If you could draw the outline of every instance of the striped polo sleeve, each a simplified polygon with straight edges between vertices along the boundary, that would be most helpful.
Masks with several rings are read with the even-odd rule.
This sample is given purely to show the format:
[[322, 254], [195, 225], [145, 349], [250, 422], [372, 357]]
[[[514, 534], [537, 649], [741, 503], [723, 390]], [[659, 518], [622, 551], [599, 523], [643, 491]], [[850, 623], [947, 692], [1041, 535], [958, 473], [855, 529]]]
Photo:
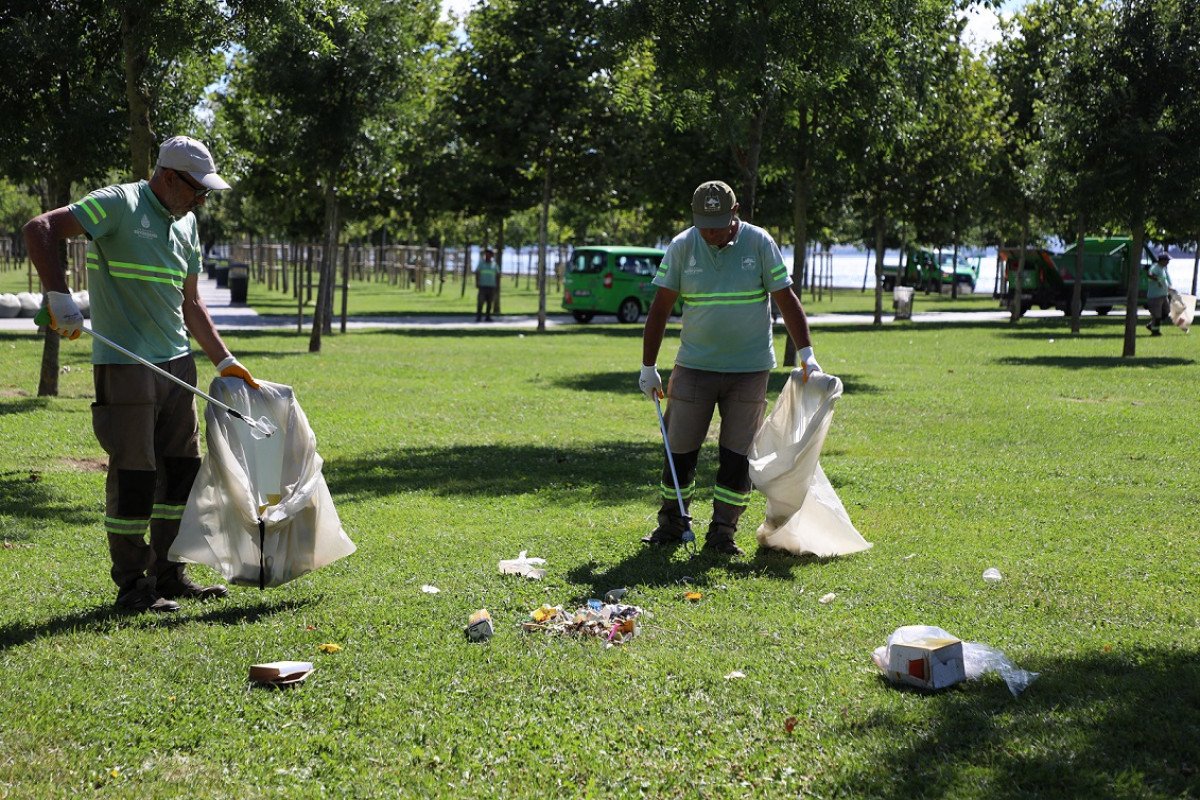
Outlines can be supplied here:
[[688, 250], [684, 235], [675, 237], [669, 245], [652, 281], [654, 285], [676, 292], [681, 292], [681, 278], [683, 266], [686, 262]]
[[760, 262], [763, 266], [763, 283], [768, 292], [774, 292], [789, 286], [793, 283], [779, 247], [771, 236], [764, 232], [762, 241], [760, 245]]
[[68, 208], [84, 229], [89, 239], [94, 240], [101, 238], [116, 230], [129, 207], [128, 201], [120, 186], [109, 186], [92, 192], [75, 203], [71, 204]]

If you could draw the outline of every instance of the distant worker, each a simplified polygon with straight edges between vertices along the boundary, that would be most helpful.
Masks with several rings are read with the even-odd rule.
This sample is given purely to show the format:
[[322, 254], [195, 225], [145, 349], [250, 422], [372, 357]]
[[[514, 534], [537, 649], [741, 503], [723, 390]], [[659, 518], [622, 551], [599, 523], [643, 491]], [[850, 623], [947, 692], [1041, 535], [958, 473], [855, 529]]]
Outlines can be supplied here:
[[475, 321], [479, 322], [483, 319], [490, 322], [495, 305], [495, 298], [498, 282], [498, 268], [494, 260], [494, 250], [485, 247], [482, 257], [475, 270], [475, 284], [477, 288], [477, 311]]
[[[667, 389], [666, 432], [686, 508], [690, 506], [699, 454], [716, 408], [720, 411], [719, 461], [711, 520], [703, 549], [726, 555], [743, 554], [735, 539], [738, 523], [751, 498], [748, 454], [754, 435], [764, 419], [769, 372], [776, 365], [770, 304], [773, 299], [797, 348], [801, 366], [796, 371], [804, 381], [820, 369], [813, 355], [807, 320], [778, 247], [766, 230], [737, 219], [738, 204], [732, 189], [721, 181], [707, 181], [695, 190], [692, 202], [693, 226], [678, 234], [669, 245], [653, 281], [658, 288], [645, 322], [639, 389], [649, 397], [663, 397], [661, 377], [655, 367], [669, 315], [679, 296], [684, 300], [680, 344]], [[680, 515], [669, 464], [664, 456], [658, 526], [641, 541], [655, 546], [679, 543], [687, 523]]]
[[[82, 234], [90, 240], [87, 257], [92, 318], [96, 331], [191, 385], [196, 385], [197, 369], [190, 347], [189, 331], [223, 377], [237, 377], [258, 388], [250, 373], [233, 357], [216, 330], [197, 288], [202, 252], [193, 210], [203, 205], [210, 191], [231, 188], [218, 174], [208, 149], [195, 139], [178, 135], [163, 142], [151, 180], [100, 188], [74, 204], [43, 213], [22, 228], [28, 252], [46, 291], [51, 329], [74, 341], [81, 333], [84, 318], [68, 290], [58, 242]], [[197, 412], [192, 394], [95, 339], [92, 357], [96, 401], [92, 406], [93, 431], [109, 458], [104, 519], [119, 610], [177, 612], [176, 598], [204, 599], [226, 597], [229, 590], [224, 585], [201, 586], [186, 575], [184, 564], [167, 560], [200, 463]]]
[[1170, 260], [1168, 252], [1164, 250], [1158, 256], [1155, 264], [1149, 268], [1147, 295], [1147, 304], [1150, 314], [1150, 321], [1146, 326], [1152, 336], [1161, 336], [1160, 323], [1169, 318], [1169, 297], [1172, 291], [1170, 276], [1167, 268]]

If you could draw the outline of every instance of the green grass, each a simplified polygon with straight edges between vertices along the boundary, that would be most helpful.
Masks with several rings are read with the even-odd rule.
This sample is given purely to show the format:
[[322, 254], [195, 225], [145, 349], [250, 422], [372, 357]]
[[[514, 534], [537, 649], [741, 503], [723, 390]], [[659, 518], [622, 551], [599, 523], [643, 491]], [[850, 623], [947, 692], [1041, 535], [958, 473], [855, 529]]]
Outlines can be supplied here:
[[[475, 313], [476, 291], [470, 284], [464, 296], [461, 281], [449, 277], [438, 294], [438, 283], [432, 282], [422, 291], [380, 282], [352, 280], [348, 294], [348, 314], [354, 316], [461, 315]], [[806, 292], [802, 299], [809, 314], [873, 313], [875, 294], [854, 289], [838, 288], [817, 298]], [[918, 291], [913, 308], [917, 311], [976, 311], [997, 309], [999, 304], [989, 295], [971, 295], [953, 299], [948, 295], [927, 295]], [[518, 282], [506, 275], [502, 287], [502, 310], [505, 315], [536, 315], [538, 307], [536, 286], [528, 287], [525, 275]], [[296, 315], [296, 301], [292, 294], [266, 288], [266, 283], [250, 283], [249, 304], [261, 314]], [[550, 281], [545, 305], [549, 314], [564, 314], [561, 287]], [[890, 292], [884, 292], [884, 314], [893, 312]], [[337, 314], [341, 311], [341, 288], [335, 294], [334, 307]], [[598, 322], [613, 322], [614, 316], [597, 317]], [[305, 313], [312, 313], [310, 303]]]
[[[988, 325], [817, 328], [814, 335], [820, 363], [846, 382], [821, 462], [872, 550], [829, 562], [756, 554], [752, 538], [763, 507], [757, 494], [738, 539], [750, 555], [731, 561], [644, 550], [636, 540], [651, 527], [661, 449], [653, 410], [634, 390], [640, 343], [637, 326], [572, 326], [544, 336], [497, 331], [361, 332], [326, 338], [324, 353], [309, 356], [306, 337], [238, 333], [226, 339], [255, 375], [293, 385], [316, 432], [330, 488], [357, 554], [275, 591], [237, 588], [225, 603], [191, 604], [173, 618], [114, 616], [101, 518], [104, 474], [91, 465], [103, 456], [90, 431], [91, 384], [84, 346], [65, 344], [61, 397], [35, 398], [39, 344], [32, 334], [0, 334], [0, 530], [0, 797], [397, 797], [549, 797], [1162, 798], [1200, 795], [1200, 594], [1196, 575], [1195, 336], [1140, 337], [1137, 359], [1120, 359], [1120, 321], [1090, 320], [1075, 338], [1057, 321]], [[902, 624], [931, 624], [998, 648], [1041, 679], [1015, 700], [995, 675], [933, 696], [889, 687], [876, 676], [869, 653]], [[540, 603], [574, 605], [620, 585], [653, 616], [640, 636], [622, 649], [522, 633], [518, 623]], [[248, 664], [279, 657], [314, 660], [319, 670], [293, 691], [248, 688]], [[495, 563], [524, 549], [550, 562], [542, 583], [499, 576]], [[465, 643], [461, 628], [479, 606], [493, 612], [498, 633], [486, 646]], [[715, 442], [703, 451], [696, 516], [703, 531], [714, 471]], [[992, 565], [1006, 577], [993, 586], [979, 576]], [[681, 600], [685, 586], [704, 592], [698, 605]], [[677, 342], [672, 332], [660, 363], [669, 364]], [[344, 648], [331, 656], [316, 651], [326, 641]]]
[[[430, 277], [421, 291], [411, 287], [370, 280], [352, 280], [348, 297], [348, 314], [355, 316], [430, 316], [475, 314], [476, 290], [471, 282], [463, 294], [461, 280], [449, 274], [444, 284], [439, 285], [435, 276]], [[875, 296], [872, 291], [862, 292], [855, 288], [837, 288], [832, 293], [824, 292], [819, 300], [807, 292], [802, 299], [809, 314], [873, 313]], [[997, 309], [999, 304], [989, 295], [971, 295], [953, 299], [948, 295], [928, 295], [917, 291], [914, 301], [914, 311], [976, 311]], [[509, 274], [502, 284], [502, 310], [505, 315], [536, 315], [538, 308], [537, 288], [523, 274], [518, 282]], [[289, 283], [289, 292], [285, 294], [280, 288], [268, 289], [265, 282], [251, 281], [248, 302], [258, 313], [266, 315], [296, 315], [297, 304]], [[0, 294], [29, 291], [26, 267], [13, 270], [0, 270]], [[548, 313], [563, 315], [561, 285], [550, 280], [546, 303]], [[892, 314], [891, 292], [884, 292], [884, 313]], [[335, 314], [341, 315], [340, 283], [334, 299]], [[598, 317], [597, 322], [613, 322], [614, 316]], [[311, 315], [312, 303], [306, 302], [305, 313]], [[41, 291], [35, 277], [34, 291]]]

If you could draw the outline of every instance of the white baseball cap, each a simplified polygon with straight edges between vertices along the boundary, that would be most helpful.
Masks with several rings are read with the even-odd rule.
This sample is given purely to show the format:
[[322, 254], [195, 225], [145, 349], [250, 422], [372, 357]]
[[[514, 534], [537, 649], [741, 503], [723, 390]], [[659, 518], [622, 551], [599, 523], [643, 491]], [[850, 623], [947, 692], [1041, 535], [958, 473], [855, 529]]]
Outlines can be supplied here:
[[226, 190], [232, 187], [216, 173], [216, 168], [210, 152], [202, 142], [187, 136], [175, 136], [164, 141], [160, 147], [157, 166], [185, 172], [202, 185], [212, 190]]

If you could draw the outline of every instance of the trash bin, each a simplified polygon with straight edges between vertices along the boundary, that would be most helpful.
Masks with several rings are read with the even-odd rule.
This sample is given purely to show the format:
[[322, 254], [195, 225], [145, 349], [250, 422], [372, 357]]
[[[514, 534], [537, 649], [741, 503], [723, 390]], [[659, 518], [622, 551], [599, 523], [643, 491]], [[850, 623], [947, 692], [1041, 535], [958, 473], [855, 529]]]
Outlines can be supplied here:
[[894, 320], [909, 320], [912, 316], [912, 308], [914, 292], [914, 288], [907, 286], [896, 286], [893, 290], [893, 306], [895, 310]]
[[208, 279], [214, 279], [217, 266], [217, 261], [214, 259], [206, 259], [204, 262], [204, 270], [205, 274]]
[[231, 293], [230, 300], [231, 304], [247, 304], [248, 282], [248, 268], [243, 265], [229, 267], [227, 281]]
[[214, 273], [217, 288], [228, 288], [228, 279], [230, 267], [228, 263], [219, 263], [215, 266]]

